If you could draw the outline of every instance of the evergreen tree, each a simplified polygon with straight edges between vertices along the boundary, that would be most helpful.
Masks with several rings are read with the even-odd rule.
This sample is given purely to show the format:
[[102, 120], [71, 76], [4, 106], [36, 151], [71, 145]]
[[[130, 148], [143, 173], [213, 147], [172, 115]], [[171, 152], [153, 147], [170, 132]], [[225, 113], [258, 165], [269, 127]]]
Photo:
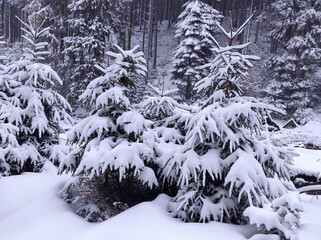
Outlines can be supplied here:
[[[274, 55], [268, 60], [268, 64], [272, 78], [268, 84], [267, 93], [269, 100], [276, 103], [278, 107], [285, 109], [292, 116], [295, 112], [300, 113], [303, 109], [315, 107], [316, 103], [321, 97], [320, 92], [318, 71], [321, 58], [321, 32], [320, 28], [321, 20], [321, 6], [319, 1], [303, 1], [281, 0], [274, 3], [274, 20], [272, 23], [274, 28], [270, 33]], [[299, 116], [298, 121], [303, 119]]]
[[215, 46], [214, 53], [217, 54], [214, 60], [209, 64], [210, 72], [209, 76], [200, 80], [196, 85], [195, 90], [200, 91], [206, 91], [210, 96], [201, 107], [191, 109], [191, 115], [182, 114], [174, 121], [182, 124], [185, 129], [185, 139], [183, 144], [177, 146], [169, 153], [161, 156], [163, 178], [169, 182], [176, 183], [179, 187], [178, 193], [169, 205], [169, 210], [173, 216], [188, 222], [226, 221], [238, 223], [242, 222], [243, 211], [250, 206], [256, 206], [260, 207], [287, 192], [288, 185], [290, 187], [289, 173], [291, 157], [285, 152], [272, 146], [265, 134], [263, 134], [265, 118], [269, 116], [269, 111], [276, 109], [260, 102], [255, 99], [240, 96], [241, 91], [237, 83], [240, 78], [246, 78], [248, 74], [248, 68], [252, 66], [251, 61], [258, 60], [255, 56], [242, 55], [239, 51], [245, 48], [249, 45], [232, 45], [233, 41], [244, 29], [249, 19], [236, 31], [226, 32], [219, 24], [218, 26], [229, 40], [230, 46], [226, 47], [221, 47], [216, 40], [212, 39]]
[[110, 9], [110, 13], [112, 17], [111, 26], [113, 31], [117, 36], [117, 43], [120, 47], [127, 50], [131, 43], [127, 41], [130, 41], [130, 36], [127, 35], [131, 33], [125, 32], [128, 30], [128, 31], [132, 31], [132, 29], [128, 29], [129, 28], [133, 27], [128, 25], [130, 25], [130, 21], [134, 20], [129, 18], [131, 18], [130, 14], [134, 14], [135, 13], [130, 13], [130, 11], [134, 11], [130, 6], [134, 4], [132, 0], [111, 0], [110, 3], [111, 7]]
[[106, 43], [111, 34], [110, 11], [110, 5], [109, 1], [99, 0], [72, 0], [68, 7], [70, 14], [67, 20], [69, 29], [69, 36], [64, 38], [64, 48], [65, 64], [69, 70], [67, 72], [69, 80], [65, 83], [70, 87], [70, 98], [75, 105], [79, 96], [85, 89], [89, 82], [99, 76], [99, 72], [95, 67], [96, 64], [104, 62], [104, 57], [106, 49]]
[[[13, 82], [8, 82], [7, 78], [3, 72], [3, 65], [0, 65], [1, 69], [0, 80], [0, 177], [9, 175], [14, 169], [14, 165], [13, 167], [11, 163], [18, 162], [18, 158], [21, 154], [18, 143], [16, 137], [18, 130], [9, 120], [10, 114], [12, 112], [13, 106], [10, 104], [9, 97], [12, 93]], [[1, 61], [5, 61], [7, 56], [0, 56]], [[1, 47], [4, 47], [1, 45], [5, 45], [4, 41], [0, 42]]]
[[173, 76], [173, 83], [177, 85], [186, 101], [191, 101], [193, 88], [196, 82], [205, 76], [204, 71], [199, 69], [198, 67], [209, 62], [212, 53], [210, 50], [212, 46], [210, 39], [211, 35], [215, 29], [215, 21], [219, 21], [221, 19], [221, 15], [215, 10], [208, 5], [199, 0], [193, 0], [187, 2], [184, 6], [184, 10], [178, 18], [179, 22], [176, 24], [177, 29], [175, 37], [179, 39], [179, 44], [172, 59], [172, 67], [171, 72]]
[[10, 96], [12, 93], [13, 82], [8, 82], [6, 76], [1, 72], [0, 84], [1, 88], [0, 89], [0, 176], [7, 176], [19, 171], [20, 166], [23, 165], [26, 160], [24, 152], [31, 150], [26, 146], [20, 146], [17, 140], [17, 137], [19, 130], [12, 122], [14, 120], [13, 118], [14, 108], [10, 102]]
[[[149, 166], [154, 158], [153, 148], [148, 145], [148, 139], [145, 135], [149, 125], [142, 115], [131, 109], [127, 94], [130, 87], [134, 86], [135, 78], [146, 73], [146, 63], [142, 52], [138, 51], [138, 45], [131, 50], [125, 51], [116, 45], [119, 53], [107, 52], [108, 55], [115, 58], [115, 63], [106, 68], [96, 66], [104, 75], [91, 81], [84, 93], [80, 96], [80, 100], [89, 104], [93, 109], [89, 116], [74, 126], [68, 135], [68, 140], [77, 144], [79, 149], [70, 154], [69, 158], [60, 165], [60, 171], [71, 171], [79, 178], [89, 182], [97, 187], [90, 187], [91, 192], [98, 190], [98, 185], [102, 186], [103, 191], [107, 192], [108, 199], [102, 202], [97, 199], [90, 198], [81, 203], [80, 214], [84, 209], [86, 217], [91, 215], [92, 205], [101, 210], [100, 218], [106, 219], [124, 209], [117, 209], [117, 202], [123, 206], [132, 205], [139, 202], [144, 196], [144, 188], [141, 183], [146, 184], [151, 188], [158, 184], [153, 169]], [[70, 195], [71, 185], [81, 192], [82, 184], [77, 179], [67, 185], [63, 193], [67, 199], [79, 197]]]
[[7, 86], [10, 86], [9, 100], [14, 107], [10, 113], [10, 121], [19, 131], [17, 135], [18, 143], [29, 148], [23, 155], [24, 161], [19, 163], [18, 173], [22, 171], [36, 171], [41, 167], [46, 159], [50, 158], [53, 146], [59, 142], [59, 133], [63, 133], [63, 123], [71, 123], [71, 118], [67, 112], [70, 110], [70, 106], [66, 100], [59, 94], [52, 89], [55, 83], [62, 84], [61, 80], [57, 73], [48, 65], [42, 63], [48, 54], [46, 50], [48, 43], [41, 41], [42, 37], [49, 31], [49, 28], [42, 28], [43, 24], [38, 27], [22, 22], [24, 34], [23, 36], [26, 41], [28, 46], [24, 47], [24, 54], [22, 58], [9, 64], [4, 68], [3, 75], [7, 82]]

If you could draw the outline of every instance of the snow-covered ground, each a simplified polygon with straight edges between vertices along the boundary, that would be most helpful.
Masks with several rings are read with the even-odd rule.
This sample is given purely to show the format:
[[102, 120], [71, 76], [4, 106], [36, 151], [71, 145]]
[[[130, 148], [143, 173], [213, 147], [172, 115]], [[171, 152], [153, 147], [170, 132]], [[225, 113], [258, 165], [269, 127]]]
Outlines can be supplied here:
[[[46, 173], [36, 174], [29, 173], [0, 179], [0, 240], [85, 240], [89, 239], [100, 240], [113, 239], [129, 240], [160, 239], [173, 240], [182, 239], [187, 240], [191, 239], [242, 240], [246, 239], [257, 240], [266, 240], [279, 239], [275, 236], [258, 235], [251, 237], [257, 232], [253, 226], [239, 226], [214, 222], [205, 224], [193, 223], [184, 223], [169, 216], [166, 211], [167, 196], [162, 195], [152, 202], [146, 202], [138, 205], [102, 223], [89, 223], [75, 214], [73, 209], [59, 197], [59, 191], [70, 177], [66, 175], [59, 176], [50, 170]], [[302, 195], [303, 205], [305, 210], [302, 214], [302, 227], [298, 234], [298, 240], [321, 240], [321, 197]], [[321, 169], [321, 162], [317, 160], [321, 157], [321, 151], [313, 150], [295, 149], [295, 152], [302, 153], [301, 157], [296, 157], [295, 164], [299, 167], [307, 168], [312, 170]]]
[[272, 138], [275, 142], [276, 144], [291, 147], [302, 147], [308, 145], [317, 147], [321, 148], [321, 122], [317, 121], [311, 121], [306, 124], [302, 126], [300, 126], [294, 129], [283, 129], [273, 134]]
[[50, 173], [44, 174], [26, 174], [4, 178], [0, 179], [0, 240], [62, 240], [66, 239], [71, 240], [85, 240], [92, 239], [96, 240], [117, 239], [131, 240], [156, 239], [204, 239], [202, 240], [211, 239], [227, 239], [240, 240], [247, 239], [254, 231], [253, 227], [235, 226], [221, 223], [199, 224], [187, 224], [172, 218], [166, 213], [166, 204], [168, 197], [164, 195], [159, 196], [155, 201], [140, 204], [109, 220], [99, 224], [95, 223], [88, 223], [82, 218], [76, 215], [69, 205], [59, 198], [59, 191], [62, 187], [69, 177], [65, 175], [60, 176]]
[[311, 121], [306, 124], [293, 129], [283, 129], [279, 131], [272, 134], [271, 138], [274, 143], [279, 146], [285, 147], [289, 150], [295, 152], [294, 160], [295, 168], [300, 169], [300, 172], [316, 173], [313, 175], [317, 175], [317, 172], [321, 173], [321, 151], [318, 151], [310, 149], [306, 149], [307, 145], [311, 148], [320, 149], [321, 147], [321, 121]]

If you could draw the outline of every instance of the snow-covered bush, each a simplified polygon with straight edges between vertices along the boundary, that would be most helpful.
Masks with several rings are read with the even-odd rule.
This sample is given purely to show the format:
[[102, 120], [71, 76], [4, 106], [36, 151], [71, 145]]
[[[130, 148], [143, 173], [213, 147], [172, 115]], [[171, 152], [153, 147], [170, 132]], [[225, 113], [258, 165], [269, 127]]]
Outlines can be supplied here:
[[256, 206], [260, 207], [287, 192], [287, 188], [291, 186], [289, 172], [291, 157], [286, 152], [272, 146], [268, 138], [263, 131], [265, 119], [269, 116], [269, 111], [279, 111], [276, 109], [255, 99], [240, 96], [241, 91], [237, 83], [240, 78], [246, 78], [248, 69], [252, 65], [251, 61], [259, 59], [254, 56], [243, 55], [238, 52], [249, 45], [232, 45], [233, 39], [244, 30], [246, 22], [236, 32], [228, 33], [218, 24], [218, 26], [229, 40], [230, 47], [220, 47], [216, 40], [212, 39], [216, 47], [213, 51], [218, 55], [209, 66], [210, 72], [209, 77], [204, 78], [197, 83], [195, 90], [207, 92], [209, 97], [199, 108], [190, 108], [191, 114], [182, 114], [172, 117], [176, 123], [180, 123], [184, 127], [185, 138], [183, 144], [179, 144], [166, 154], [160, 156], [161, 167], [164, 179], [178, 185], [180, 190], [169, 205], [169, 210], [173, 216], [183, 220], [197, 222], [218, 221], [241, 222], [243, 211], [250, 206]]
[[24, 54], [22, 58], [5, 66], [2, 74], [9, 102], [12, 106], [9, 111], [8, 122], [12, 123], [17, 129], [17, 140], [19, 144], [27, 149], [20, 157], [17, 173], [25, 170], [30, 171], [39, 170], [46, 159], [50, 156], [51, 148], [58, 143], [59, 137], [59, 133], [63, 132], [63, 124], [72, 122], [72, 120], [68, 113], [70, 106], [66, 100], [51, 88], [57, 83], [62, 85], [62, 81], [56, 72], [48, 65], [42, 63], [48, 53], [46, 50], [48, 43], [40, 41], [50, 28], [42, 28], [42, 24], [38, 27], [22, 22], [23, 37], [28, 45], [24, 48]]
[[278, 198], [273, 201], [271, 205], [265, 206], [264, 208], [260, 208], [252, 206], [248, 208], [244, 211], [244, 215], [250, 219], [250, 224], [256, 225], [259, 231], [266, 233], [276, 234], [283, 238], [290, 240], [296, 240], [296, 234], [300, 226], [300, 214], [303, 210], [302, 204], [301, 204], [298, 192], [290, 192]]
[[[146, 134], [148, 127], [148, 123], [141, 114], [135, 111], [130, 108], [130, 101], [126, 95], [129, 87], [134, 85], [135, 77], [145, 74], [146, 70], [145, 61], [143, 57], [143, 53], [138, 51], [138, 46], [126, 52], [117, 46], [120, 53], [107, 53], [116, 58], [115, 63], [107, 68], [97, 67], [105, 74], [93, 80], [88, 86], [85, 92], [80, 96], [80, 100], [84, 101], [92, 106], [93, 110], [88, 117], [82, 120], [71, 129], [67, 137], [69, 141], [77, 144], [78, 149], [70, 153], [68, 157], [60, 166], [60, 171], [72, 171], [75, 176], [82, 176], [89, 177], [89, 179], [100, 178], [113, 204], [119, 203], [131, 205], [137, 203], [137, 199], [144, 198], [144, 191], [136, 189], [142, 189], [143, 183], [150, 188], [159, 185], [152, 167], [154, 159], [154, 150], [148, 143], [148, 137]], [[87, 204], [92, 204], [92, 202], [87, 202]]]

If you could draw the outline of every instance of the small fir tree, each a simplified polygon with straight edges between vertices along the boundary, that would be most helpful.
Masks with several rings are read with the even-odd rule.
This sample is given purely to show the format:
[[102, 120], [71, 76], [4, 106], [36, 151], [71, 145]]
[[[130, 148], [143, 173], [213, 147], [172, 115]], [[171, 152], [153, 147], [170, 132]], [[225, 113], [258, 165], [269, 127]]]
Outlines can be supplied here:
[[[91, 198], [81, 203], [82, 215], [91, 215], [92, 205], [101, 210], [100, 218], [106, 219], [122, 211], [126, 205], [130, 206], [137, 203], [147, 197], [143, 195], [146, 191], [141, 184], [145, 184], [150, 188], [158, 184], [154, 171], [150, 166], [154, 158], [153, 148], [148, 145], [148, 138], [144, 135], [148, 127], [148, 123], [141, 114], [131, 109], [129, 100], [126, 95], [130, 87], [134, 86], [136, 76], [144, 75], [147, 70], [143, 53], [138, 50], [138, 46], [127, 52], [117, 46], [119, 53], [110, 52], [107, 54], [115, 58], [115, 63], [106, 68], [95, 66], [105, 74], [93, 80], [88, 86], [85, 92], [80, 96], [80, 100], [84, 101], [94, 108], [88, 117], [76, 124], [68, 134], [68, 140], [78, 145], [79, 149], [70, 154], [69, 158], [61, 164], [61, 171], [71, 171], [77, 176], [96, 187], [88, 187], [93, 191], [101, 189], [100, 195], [108, 196], [107, 200], [100, 202], [96, 199]], [[79, 178], [75, 178], [76, 183], [71, 181], [62, 193], [66, 199], [77, 197], [70, 194], [70, 189], [76, 188], [81, 190], [83, 181], [78, 181]], [[120, 203], [123, 207], [118, 208]]]
[[193, 88], [196, 82], [206, 75], [205, 74], [204, 70], [200, 70], [199, 66], [209, 63], [210, 58], [212, 54], [211, 50], [212, 44], [210, 40], [211, 35], [215, 29], [215, 21], [220, 21], [221, 15], [215, 10], [208, 5], [199, 0], [193, 0], [187, 2], [184, 6], [184, 10], [178, 18], [177, 29], [175, 37], [179, 39], [179, 44], [172, 59], [172, 67], [171, 71], [173, 79], [173, 83], [177, 85], [186, 101], [191, 101]]
[[[3, 72], [4, 65], [0, 65], [1, 70], [0, 75], [0, 176], [7, 176], [16, 170], [15, 166], [19, 164], [19, 158], [21, 155], [20, 146], [16, 138], [19, 129], [10, 122], [10, 114], [14, 108], [10, 102], [10, 95], [12, 95], [12, 89], [15, 85], [13, 81], [8, 82], [8, 78]], [[6, 56], [1, 56], [0, 58], [3, 62], [7, 59]], [[5, 45], [5, 41], [0, 41], [0, 46]]]
[[214, 51], [217, 56], [207, 67], [211, 68], [209, 76], [199, 81], [196, 85], [195, 90], [200, 91], [207, 91], [210, 96], [202, 106], [193, 109], [188, 117], [184, 114], [174, 120], [178, 123], [182, 123], [185, 129], [185, 140], [183, 144], [173, 148], [172, 152], [161, 156], [163, 178], [168, 181], [178, 185], [180, 190], [169, 205], [169, 210], [174, 217], [190, 222], [225, 221], [238, 223], [242, 221], [243, 211], [250, 206], [256, 206], [260, 207], [287, 192], [287, 188], [290, 184], [289, 173], [291, 157], [283, 151], [273, 147], [263, 133], [265, 119], [268, 115], [268, 111], [276, 109], [254, 99], [240, 96], [241, 91], [237, 83], [240, 78], [246, 78], [248, 74], [248, 68], [252, 66], [251, 61], [258, 60], [255, 56], [244, 55], [239, 52], [249, 45], [233, 45], [233, 39], [244, 30], [248, 20], [236, 31], [226, 32], [219, 24], [218, 26], [229, 40], [230, 47], [220, 47], [216, 40], [212, 39], [216, 47]]
[[18, 144], [29, 147], [28, 151], [24, 153], [24, 162], [20, 161], [17, 173], [24, 171], [35, 171], [40, 169], [46, 159], [50, 158], [53, 146], [59, 142], [59, 133], [63, 132], [64, 123], [70, 123], [72, 120], [68, 113], [70, 106], [66, 100], [59, 94], [52, 89], [55, 83], [62, 84], [61, 80], [57, 73], [48, 65], [42, 63], [48, 54], [46, 50], [48, 43], [41, 41], [42, 37], [49, 31], [49, 28], [42, 28], [43, 24], [38, 27], [36, 27], [29, 22], [28, 24], [21, 21], [23, 26], [22, 29], [24, 33], [23, 37], [26, 41], [27, 45], [24, 49], [24, 56], [19, 60], [11, 63], [4, 67], [3, 75], [7, 83], [8, 98], [13, 107], [8, 121], [15, 125], [18, 130], [17, 138]]

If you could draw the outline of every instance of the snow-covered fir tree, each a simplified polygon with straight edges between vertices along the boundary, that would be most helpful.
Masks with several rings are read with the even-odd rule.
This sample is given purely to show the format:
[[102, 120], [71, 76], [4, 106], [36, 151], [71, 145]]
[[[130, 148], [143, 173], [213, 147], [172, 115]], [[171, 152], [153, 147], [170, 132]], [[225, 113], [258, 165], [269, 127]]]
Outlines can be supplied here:
[[12, 120], [11, 115], [14, 109], [13, 105], [10, 102], [10, 97], [12, 94], [12, 87], [16, 86], [12, 82], [8, 82], [6, 77], [1, 71], [0, 82], [0, 144], [0, 176], [6, 176], [19, 171], [19, 166], [24, 164], [25, 160], [23, 156], [23, 152], [29, 150], [28, 148], [24, 148], [20, 146], [17, 140], [19, 129], [11, 123]]
[[193, 89], [196, 82], [205, 76], [204, 70], [200, 70], [198, 66], [208, 63], [212, 54], [211, 49], [212, 45], [210, 38], [216, 28], [215, 27], [215, 21], [220, 21], [221, 15], [214, 9], [200, 0], [190, 0], [184, 6], [184, 10], [178, 18], [179, 21], [176, 26], [177, 28], [175, 37], [179, 39], [179, 44], [173, 55], [172, 62], [172, 67], [171, 71], [174, 84], [179, 88], [186, 101], [191, 101]]
[[164, 77], [160, 89], [150, 84], [149, 85], [152, 91], [152, 96], [143, 101], [140, 105], [140, 110], [146, 118], [152, 121], [151, 127], [150, 142], [153, 147], [157, 157], [155, 162], [157, 171], [156, 170], [158, 180], [159, 178], [161, 192], [173, 196], [177, 193], [177, 186], [166, 180], [163, 176], [161, 168], [163, 167], [162, 160], [169, 152], [171, 152], [179, 146], [184, 143], [184, 132], [185, 134], [184, 125], [181, 121], [177, 122], [178, 117], [184, 119], [182, 116], [189, 117], [190, 115], [186, 108], [190, 109], [188, 105], [179, 104], [173, 97], [180, 89], [169, 89], [165, 90], [165, 81]]
[[[0, 90], [1, 99], [0, 102], [0, 176], [7, 176], [20, 173], [25, 166], [28, 162], [32, 161], [31, 157], [38, 157], [32, 154], [37, 151], [36, 147], [28, 144], [19, 144], [18, 139], [19, 132], [19, 128], [14, 125], [14, 120], [15, 107], [10, 103], [9, 98], [3, 98], [5, 93], [1, 92], [3, 89]], [[0, 80], [0, 83], [3, 84], [3, 80]]]
[[272, 146], [264, 131], [264, 124], [270, 110], [276, 111], [278, 110], [254, 99], [240, 96], [241, 91], [238, 85], [237, 80], [248, 77], [248, 70], [252, 65], [251, 61], [258, 60], [258, 57], [240, 54], [240, 51], [250, 44], [232, 45], [233, 41], [244, 29], [249, 19], [238, 30], [228, 32], [218, 25], [229, 41], [230, 46], [222, 47], [213, 39], [215, 58], [209, 65], [210, 71], [209, 76], [198, 81], [195, 88], [196, 91], [205, 91], [210, 95], [203, 105], [192, 109], [190, 114], [183, 113], [172, 116], [172, 121], [184, 127], [185, 137], [184, 143], [173, 148], [169, 153], [163, 154], [160, 158], [162, 171], [164, 179], [179, 186], [179, 192], [168, 206], [172, 216], [184, 221], [193, 222], [222, 221], [240, 223], [242, 219], [243, 211], [250, 206], [256, 206], [260, 207], [287, 192], [288, 187], [291, 187], [289, 176], [291, 158], [286, 152]]
[[[146, 61], [136, 45], [132, 50], [126, 51], [117, 46], [119, 53], [110, 52], [106, 54], [115, 58], [115, 62], [110, 66], [106, 68], [96, 65], [97, 69], [101, 71], [103, 75], [91, 81], [84, 93], [80, 96], [80, 100], [85, 102], [91, 106], [93, 110], [88, 117], [82, 120], [72, 128], [68, 135], [68, 140], [78, 145], [79, 149], [71, 153], [67, 159], [60, 165], [60, 171], [72, 171], [76, 177], [74, 181], [68, 184], [62, 193], [66, 199], [84, 199], [81, 194], [84, 188], [89, 188], [89, 191], [100, 191], [100, 195], [106, 193], [107, 198], [102, 201], [98, 198], [88, 198], [80, 203], [80, 214], [89, 217], [91, 221], [108, 218], [118, 213], [126, 208], [144, 199], [144, 184], [150, 188], [158, 184], [154, 171], [150, 166], [154, 159], [154, 150], [148, 143], [148, 123], [140, 113], [131, 109], [130, 102], [127, 96], [130, 87], [135, 86], [135, 78], [146, 73]], [[101, 212], [98, 219], [92, 219], [91, 215], [92, 211], [97, 209]], [[77, 188], [81, 196], [73, 196], [70, 189]], [[91, 183], [94, 187], [87, 187]], [[84, 180], [89, 183], [84, 184]], [[118, 208], [119, 204], [123, 207]]]
[[99, 76], [99, 72], [95, 67], [96, 64], [104, 62], [104, 57], [106, 49], [106, 42], [111, 33], [110, 12], [110, 5], [109, 1], [99, 0], [72, 0], [68, 6], [70, 13], [68, 17], [69, 36], [64, 38], [64, 49], [65, 63], [68, 67], [67, 73], [69, 80], [66, 82], [67, 86], [71, 85], [69, 97], [73, 104], [76, 104], [79, 96], [85, 89], [89, 82]]
[[[8, 121], [9, 114], [11, 111], [10, 106], [9, 96], [11, 95], [12, 91], [11, 87], [8, 82], [6, 77], [2, 71], [4, 66], [0, 65], [1, 72], [0, 75], [0, 148], [0, 176], [6, 176], [10, 174], [12, 167], [9, 162], [17, 162], [17, 155], [20, 155], [19, 151], [16, 151], [16, 147], [19, 146], [16, 137], [18, 129]], [[2, 55], [4, 56], [0, 56], [1, 63], [6, 60], [6, 56]], [[0, 44], [1, 48], [4, 47], [5, 43], [1, 38]]]
[[287, 110], [288, 114], [297, 117], [297, 121], [301, 121], [300, 113], [303, 109], [315, 107], [321, 96], [319, 82], [320, 78], [318, 73], [320, 69], [319, 65], [321, 58], [321, 32], [320, 28], [321, 20], [321, 6], [319, 1], [305, 1], [282, 0], [274, 2], [273, 19], [272, 24], [274, 28], [270, 33], [272, 48], [274, 55], [268, 60], [268, 64], [272, 78], [268, 83], [267, 94], [271, 102], [275, 103], [279, 107]]
[[[16, 131], [17, 133], [18, 129], [10, 123], [7, 123], [6, 117], [7, 119], [7, 109], [4, 109], [3, 105], [1, 103], [0, 116], [0, 168], [0, 176], [3, 175], [5, 176], [10, 174], [11, 168], [11, 167], [7, 158], [16, 152], [12, 151], [15, 147], [19, 145], [16, 139]], [[11, 154], [10, 151], [11, 151], [13, 152]]]
[[23, 171], [34, 171], [39, 170], [42, 165], [51, 155], [53, 147], [59, 140], [59, 134], [64, 131], [63, 127], [65, 123], [69, 124], [72, 120], [68, 113], [71, 109], [69, 104], [62, 96], [52, 89], [55, 84], [62, 84], [62, 81], [56, 72], [48, 65], [42, 63], [48, 54], [46, 50], [48, 43], [41, 41], [42, 37], [47, 34], [50, 28], [42, 28], [43, 24], [39, 26], [35, 26], [29, 22], [28, 24], [21, 21], [23, 26], [22, 30], [24, 33], [23, 37], [27, 43], [24, 49], [24, 54], [20, 60], [11, 63], [5, 66], [2, 74], [7, 86], [8, 96], [8, 100], [13, 106], [10, 111], [8, 121], [13, 124], [18, 131], [17, 136], [18, 144], [30, 149], [23, 153], [16, 173]]

